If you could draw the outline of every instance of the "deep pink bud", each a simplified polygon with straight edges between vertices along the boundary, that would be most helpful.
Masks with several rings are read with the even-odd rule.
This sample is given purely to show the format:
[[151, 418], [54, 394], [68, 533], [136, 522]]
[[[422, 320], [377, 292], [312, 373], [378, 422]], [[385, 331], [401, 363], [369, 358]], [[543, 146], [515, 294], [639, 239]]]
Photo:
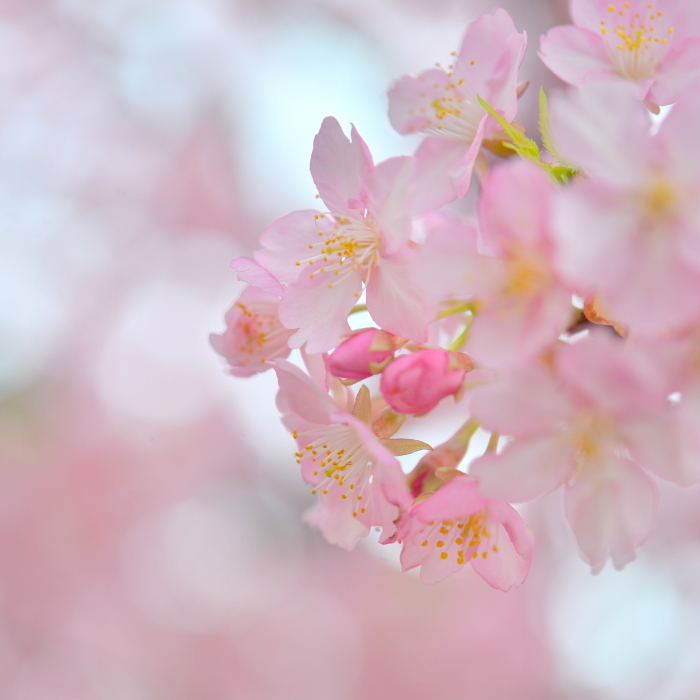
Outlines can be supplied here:
[[381, 372], [393, 356], [396, 348], [396, 337], [381, 329], [369, 328], [356, 333], [341, 343], [332, 354], [328, 361], [328, 368], [331, 374], [340, 378], [361, 380]]
[[391, 361], [381, 375], [380, 389], [387, 403], [396, 411], [402, 413], [420, 414], [429, 412], [445, 397], [455, 393], [463, 384], [466, 371], [470, 366], [467, 356], [440, 349], [425, 349], [408, 355], [403, 355]]

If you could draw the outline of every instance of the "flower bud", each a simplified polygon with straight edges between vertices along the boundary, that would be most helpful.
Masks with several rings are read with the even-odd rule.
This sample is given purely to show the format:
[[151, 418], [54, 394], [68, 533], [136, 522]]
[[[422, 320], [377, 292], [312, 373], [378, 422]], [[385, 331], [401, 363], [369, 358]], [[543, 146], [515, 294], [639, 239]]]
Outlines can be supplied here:
[[424, 349], [409, 355], [403, 355], [395, 359], [386, 367], [381, 376], [380, 389], [387, 403], [396, 411], [401, 413], [420, 414], [430, 412], [445, 397], [457, 392], [463, 384], [466, 371], [466, 364], [463, 359], [454, 357], [455, 353], [440, 349]]
[[383, 330], [374, 328], [368, 328], [354, 334], [341, 343], [331, 355], [328, 361], [328, 368], [331, 374], [339, 378], [361, 380], [369, 377], [380, 372], [393, 357], [395, 350], [395, 337]]
[[470, 419], [447, 441], [437, 446], [421, 458], [406, 480], [414, 498], [418, 498], [424, 494], [435, 491], [452, 478], [463, 473], [458, 470], [459, 465], [467, 451], [472, 437], [478, 428], [478, 423]]

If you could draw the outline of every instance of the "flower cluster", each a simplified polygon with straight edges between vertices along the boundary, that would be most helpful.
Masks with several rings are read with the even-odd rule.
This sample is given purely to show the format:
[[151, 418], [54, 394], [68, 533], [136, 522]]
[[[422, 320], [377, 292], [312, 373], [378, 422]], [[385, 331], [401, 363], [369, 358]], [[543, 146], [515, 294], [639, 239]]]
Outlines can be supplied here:
[[[226, 317], [228, 329], [211, 342], [239, 377], [272, 368], [279, 379], [278, 408], [297, 445], [296, 460], [318, 501], [307, 517], [332, 542], [349, 549], [376, 527], [382, 543], [400, 543], [403, 569], [419, 568], [424, 582], [434, 583], [469, 565], [491, 585], [504, 591], [525, 581], [533, 554], [534, 536], [513, 506], [560, 489], [565, 515], [581, 556], [597, 573], [609, 559], [620, 569], [653, 529], [658, 497], [656, 478], [687, 486], [700, 482], [700, 153], [695, 152], [700, 114], [700, 5], [693, 0], [631, 1], [616, 5], [596, 0], [571, 0], [574, 25], [553, 28], [541, 41], [540, 57], [555, 74], [573, 86], [550, 100], [540, 92], [540, 147], [515, 120], [520, 96], [527, 86], [518, 76], [527, 41], [503, 8], [481, 15], [468, 28], [450, 66], [399, 78], [388, 91], [389, 117], [397, 132], [424, 136], [413, 157], [395, 157], [377, 164], [354, 126], [349, 139], [335, 119], [326, 117], [314, 141], [310, 171], [325, 209], [293, 212], [268, 226], [252, 259], [240, 258], [231, 264], [247, 287]], [[422, 416], [447, 403], [463, 417], [461, 429], [434, 448], [419, 440], [393, 436], [402, 428], [420, 429]], [[458, 216], [444, 206], [464, 197], [471, 188], [478, 188], [478, 206], [473, 217]], [[485, 453], [466, 460], [471, 438], [478, 429], [491, 433]], [[396, 456], [426, 451], [407, 475]], [[349, 316], [365, 311], [373, 325], [351, 330]], [[306, 370], [286, 358], [297, 348]], [[651, 115], [673, 104], [663, 121]]]

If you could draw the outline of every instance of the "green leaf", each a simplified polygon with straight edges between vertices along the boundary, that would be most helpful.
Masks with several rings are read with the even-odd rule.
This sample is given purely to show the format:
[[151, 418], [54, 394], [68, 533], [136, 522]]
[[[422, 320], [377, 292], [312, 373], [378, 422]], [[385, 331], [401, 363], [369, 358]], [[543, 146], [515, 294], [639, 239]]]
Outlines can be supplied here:
[[564, 183], [571, 179], [576, 173], [576, 169], [569, 165], [565, 164], [557, 152], [551, 138], [547, 95], [542, 87], [539, 96], [539, 128], [543, 144], [547, 152], [559, 163], [544, 164], [555, 179], [560, 182]]
[[555, 157], [555, 149], [551, 139], [549, 127], [549, 123], [548, 100], [544, 88], [540, 88], [539, 99], [539, 127], [543, 145], [550, 154]]
[[477, 96], [477, 98], [482, 107], [494, 118], [511, 140], [512, 143], [504, 142], [504, 147], [510, 148], [523, 157], [539, 161], [539, 148], [536, 142], [526, 136], [516, 129], [504, 118], [499, 114], [486, 102], [481, 97]]

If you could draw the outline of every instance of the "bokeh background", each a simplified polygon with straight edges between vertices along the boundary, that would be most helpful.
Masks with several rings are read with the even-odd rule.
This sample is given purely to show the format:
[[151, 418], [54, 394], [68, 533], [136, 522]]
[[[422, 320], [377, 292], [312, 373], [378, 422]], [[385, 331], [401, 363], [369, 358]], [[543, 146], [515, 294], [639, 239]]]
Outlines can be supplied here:
[[[397, 551], [367, 541], [350, 553], [331, 547], [301, 521], [312, 499], [296, 472], [293, 443], [277, 422], [274, 376], [231, 379], [207, 343], [208, 333], [223, 329], [223, 314], [240, 289], [227, 262], [251, 251], [264, 225], [291, 210], [315, 205], [308, 164], [313, 136], [327, 114], [357, 125], [378, 159], [412, 151], [416, 143], [391, 132], [384, 93], [393, 78], [448, 60], [469, 20], [499, 3], [482, 0], [0, 0], [0, 699], [11, 700], [473, 700], [621, 699], [692, 700], [700, 697], [700, 492], [662, 487], [658, 530], [627, 569], [593, 577], [576, 555], [555, 494], [525, 510], [539, 543], [530, 578], [508, 595], [492, 590], [469, 570], [432, 588], [397, 570]], [[535, 56], [540, 33], [568, 19], [563, 0], [502, 0], [531, 42], [521, 75], [536, 86], [522, 100], [520, 122], [534, 124], [537, 86], [557, 87]]]

